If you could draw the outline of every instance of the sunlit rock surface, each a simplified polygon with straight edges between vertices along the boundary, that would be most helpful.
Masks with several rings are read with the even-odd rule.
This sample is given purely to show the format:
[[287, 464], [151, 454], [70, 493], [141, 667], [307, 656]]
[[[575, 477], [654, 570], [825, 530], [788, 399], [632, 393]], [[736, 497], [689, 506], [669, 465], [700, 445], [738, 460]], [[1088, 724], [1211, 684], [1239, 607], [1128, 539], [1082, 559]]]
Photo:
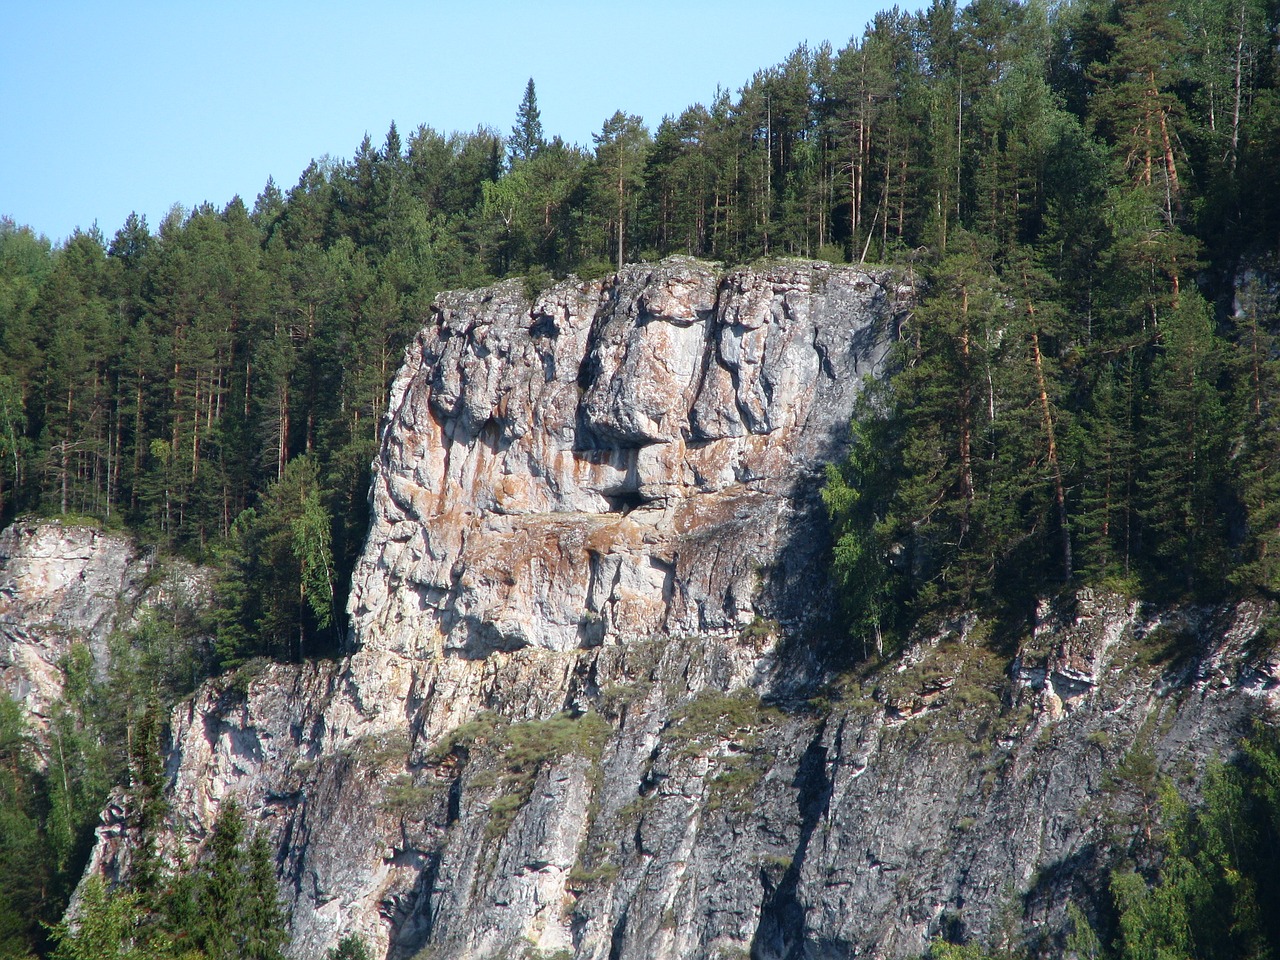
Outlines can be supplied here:
[[351, 599], [355, 642], [428, 658], [446, 651], [472, 657], [530, 646], [566, 650], [654, 635], [731, 635], [765, 613], [789, 623], [805, 614], [785, 593], [790, 579], [809, 575], [818, 545], [796, 500], [812, 495], [814, 475], [841, 448], [859, 387], [882, 366], [904, 294], [881, 273], [804, 263], [723, 274], [697, 261], [678, 259], [628, 269], [611, 281], [556, 286], [529, 305], [518, 282], [440, 298], [435, 314], [412, 345], [392, 389], [391, 415], [372, 490], [373, 526]]
[[106, 671], [112, 632], [130, 628], [145, 611], [168, 603], [199, 604], [207, 594], [208, 578], [196, 568], [173, 560], [159, 566], [154, 555], [139, 549], [127, 536], [103, 532], [91, 526], [33, 520], [16, 522], [0, 532], [0, 686], [23, 705], [36, 730], [43, 730], [53, 705], [61, 699], [63, 686], [62, 662], [76, 642], [86, 644], [98, 672]]

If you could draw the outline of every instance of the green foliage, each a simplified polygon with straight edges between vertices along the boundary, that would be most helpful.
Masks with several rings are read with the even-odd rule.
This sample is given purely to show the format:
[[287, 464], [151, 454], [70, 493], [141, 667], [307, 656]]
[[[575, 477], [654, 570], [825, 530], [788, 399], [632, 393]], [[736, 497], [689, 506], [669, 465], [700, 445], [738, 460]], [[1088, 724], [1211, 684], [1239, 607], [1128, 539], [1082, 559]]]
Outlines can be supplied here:
[[470, 749], [477, 747], [484, 747], [500, 735], [502, 720], [495, 712], [487, 710], [477, 715], [474, 719], [460, 725], [444, 738], [433, 752], [433, 759], [439, 760], [461, 748]]
[[664, 742], [679, 748], [683, 754], [691, 756], [699, 755], [716, 741], [734, 738], [745, 748], [754, 745], [754, 732], [774, 723], [782, 717], [776, 708], [765, 705], [753, 689], [745, 688], [728, 695], [712, 689], [705, 689], [674, 712], [660, 734]]
[[1280, 360], [1275, 333], [1275, 318], [1280, 315], [1280, 302], [1275, 294], [1264, 290], [1259, 276], [1247, 276], [1238, 295], [1240, 309], [1235, 319], [1238, 342], [1233, 371], [1239, 382], [1244, 425], [1242, 466], [1240, 470], [1241, 497], [1250, 534], [1242, 561], [1230, 575], [1234, 585], [1280, 596], [1280, 401]]
[[411, 745], [406, 733], [398, 731], [382, 734], [368, 734], [358, 739], [350, 751], [350, 755], [359, 763], [375, 768], [390, 766], [404, 766]]
[[186, 960], [249, 958], [256, 960], [282, 960], [282, 949], [287, 940], [286, 918], [281, 907], [271, 851], [263, 832], [247, 838], [245, 823], [233, 799], [224, 803], [202, 861], [165, 878], [163, 888], [145, 892], [134, 885], [108, 887], [101, 877], [91, 876], [85, 881], [77, 914], [64, 917], [51, 931], [54, 960], [127, 960], [131, 958]]
[[[61, 913], [88, 860], [100, 811], [112, 784], [131, 779], [131, 815], [139, 832], [131, 892], [141, 898], [153, 893], [158, 881], [152, 841], [164, 815], [159, 713], [170, 703], [175, 689], [163, 671], [144, 668], [154, 653], [155, 621], [143, 619], [134, 647], [126, 634], [111, 639], [119, 655], [107, 677], [98, 679], [90, 651], [82, 644], [74, 644], [62, 663], [64, 698], [51, 712], [44, 738], [45, 762], [40, 769], [18, 705], [6, 696], [0, 700], [0, 751], [5, 772], [0, 775], [2, 810], [0, 829], [0, 939], [3, 949], [20, 955], [39, 948], [45, 937], [38, 924], [54, 922]], [[104, 894], [102, 923], [116, 923], [114, 899]], [[184, 671], [176, 689], [195, 680]], [[87, 941], [65, 949], [88, 950]], [[181, 649], [183, 641], [173, 640], [171, 649]], [[144, 912], [146, 904], [141, 899], [135, 906]]]
[[244, 881], [247, 895], [239, 920], [243, 930], [243, 938], [237, 956], [251, 960], [283, 960], [283, 948], [288, 943], [287, 918], [281, 903], [272, 853], [265, 831], [259, 830], [254, 835], [245, 853], [247, 864]]
[[1072, 910], [1072, 942], [1080, 956], [1112, 956], [1119, 960], [1158, 960], [1169, 957], [1203, 957], [1211, 960], [1272, 955], [1280, 944], [1280, 921], [1269, 907], [1280, 892], [1270, 856], [1280, 838], [1280, 743], [1271, 727], [1261, 724], [1244, 744], [1237, 762], [1212, 766], [1205, 777], [1200, 806], [1191, 809], [1170, 790], [1164, 797], [1164, 829], [1159, 844], [1162, 859], [1154, 878], [1128, 868], [1116, 870], [1111, 877], [1109, 894], [1116, 919], [1114, 950], [1102, 951], [1098, 936], [1077, 906]]
[[[490, 128], [446, 135], [422, 125], [403, 138], [393, 123], [381, 148], [366, 136], [349, 161], [313, 162], [287, 190], [269, 181], [255, 203], [175, 209], [154, 229], [134, 215], [111, 237], [80, 231], [60, 246], [0, 217], [0, 523], [23, 511], [124, 523], [159, 546], [217, 564], [216, 666], [340, 653], [343, 602], [364, 534], [368, 474], [396, 362], [436, 292], [514, 275], [531, 295], [559, 276], [599, 277], [638, 255], [687, 253], [735, 263], [788, 254], [854, 261], [900, 259], [925, 293], [901, 322], [892, 383], [865, 400], [848, 460], [829, 471], [826, 494], [841, 615], [857, 657], [887, 653], [915, 623], [967, 605], [1010, 624], [1026, 617], [1035, 596], [1084, 584], [1118, 585], [1135, 597], [1219, 597], [1225, 590], [1280, 595], [1280, 434], [1274, 276], [1280, 218], [1280, 79], [1276, 4], [1206, 0], [1075, 0], [1046, 7], [978, 2], [882, 12], [843, 49], [801, 47], [740, 86], [664, 119], [652, 135], [640, 118], [615, 112], [585, 150], [544, 134], [531, 79], [508, 141]], [[34, 919], [53, 920], [84, 849], [89, 810], [126, 770], [146, 787], [137, 816], [153, 826], [159, 816], [157, 754], [164, 709], [216, 665], [184, 641], [192, 624], [161, 611], [113, 642], [116, 666], [104, 682], [88, 673], [82, 651], [67, 662], [69, 700], [49, 726], [57, 757], [43, 781], [10, 729], [2, 855], [21, 869], [0, 877], [0, 935], [39, 946]], [[551, 749], [594, 749], [580, 728], [537, 728], [546, 748], [480, 720], [452, 741], [512, 750], [501, 777], [525, 777]], [[742, 705], [698, 701], [663, 737], [692, 747], [732, 729]], [[975, 681], [957, 706], [988, 712], [992, 686]], [[158, 865], [143, 857], [147, 885], [163, 883]], [[1143, 779], [1135, 756], [1126, 783]]]
[[[655, 133], [621, 110], [604, 120], [588, 151], [546, 135], [530, 78], [508, 139], [487, 128], [446, 135], [422, 125], [403, 138], [393, 122], [381, 148], [366, 136], [349, 161], [312, 162], [288, 190], [269, 181], [255, 203], [173, 210], [155, 230], [133, 214], [111, 239], [79, 232], [59, 248], [8, 219], [0, 227], [0, 521], [20, 509], [121, 520], [164, 546], [225, 565], [221, 653], [229, 665], [256, 653], [287, 660], [338, 652], [343, 598], [363, 535], [368, 471], [396, 361], [437, 291], [519, 275], [533, 294], [557, 276], [600, 276], [637, 255], [694, 254], [733, 263], [789, 254], [837, 261], [904, 258], [929, 279], [927, 296], [904, 322], [899, 376], [830, 489], [845, 620], [863, 654], [891, 642], [921, 613], [961, 602], [1013, 610], [1064, 582], [1119, 580], [1148, 595], [1276, 590], [1275, 298], [1259, 273], [1238, 268], [1276, 255], [1280, 192], [1272, 167], [1280, 126], [1275, 5], [1198, 0], [1074, 1], [1052, 7], [976, 3], [880, 13], [843, 49], [799, 47], [740, 86], [662, 120]], [[259, 547], [283, 563], [257, 578], [251, 558]], [[308, 490], [287, 468], [308, 460]], [[1240, 306], [1228, 323], [1207, 304]]]
[[508, 723], [491, 711], [484, 711], [473, 720], [461, 725], [440, 743], [432, 755], [437, 760], [460, 751], [480, 762], [481, 771], [471, 777], [469, 786], [492, 790], [495, 798], [490, 801], [486, 835], [490, 839], [503, 835], [516, 814], [528, 800], [539, 770], [547, 763], [565, 756], [582, 756], [594, 764], [598, 763], [612, 728], [600, 714], [592, 711], [579, 715], [564, 713], [544, 720]]
[[332, 520], [321, 501], [318, 463], [310, 457], [299, 457], [288, 464], [279, 480], [268, 488], [259, 509], [249, 508], [237, 518], [219, 554], [221, 573], [216, 589], [219, 602], [217, 651], [223, 667], [235, 666], [254, 656], [266, 656], [281, 660], [296, 660], [305, 656], [334, 652], [337, 642], [334, 633], [338, 621], [332, 548]]
[[[86, 644], [73, 643], [60, 665], [63, 675], [63, 699], [52, 708], [43, 737], [44, 764], [36, 764], [34, 749], [17, 704], [6, 696], [0, 699], [0, 821], [0, 953], [21, 955], [44, 948], [41, 923], [52, 924], [61, 914], [89, 858], [99, 814], [113, 784], [130, 782], [130, 817], [137, 834], [129, 896], [137, 896], [131, 908], [145, 914], [163, 880], [154, 844], [166, 811], [161, 739], [164, 718], [177, 698], [189, 692], [208, 672], [195, 639], [201, 629], [190, 598], [184, 595], [181, 578], [157, 566], [154, 577], [168, 599], [143, 614], [134, 628], [110, 636], [111, 663], [102, 677]], [[121, 923], [115, 892], [102, 890], [101, 923]], [[65, 926], [63, 952], [89, 950], [90, 943]]]
[[516, 773], [533, 771], [548, 760], [569, 755], [580, 756], [597, 763], [612, 731], [606, 720], [593, 710], [580, 715], [566, 713], [543, 721], [531, 721], [509, 725], [502, 730], [503, 747], [501, 761], [508, 771]]
[[508, 142], [509, 161], [514, 168], [517, 162], [530, 160], [546, 146], [538, 105], [534, 80], [530, 78], [517, 114], [517, 119]]
[[339, 941], [336, 947], [330, 949], [326, 954], [326, 960], [373, 960], [363, 939], [356, 934], [348, 934]]
[[[1169, 238], [1179, 231], [1143, 221], [1142, 236], [1158, 235], [1159, 249], [1143, 246], [1141, 265], [1116, 252], [1109, 325], [1074, 330], [1067, 321], [1072, 305], [1036, 253], [1017, 246], [996, 257], [988, 243], [954, 230], [947, 255], [930, 271], [926, 295], [903, 328], [897, 367], [882, 395], [865, 401], [846, 460], [829, 471], [824, 494], [835, 535], [834, 572], [841, 589], [846, 624], [867, 657], [869, 636], [882, 648], [886, 617], [905, 611], [903, 627], [925, 616], [975, 608], [1015, 620], [1026, 616], [1033, 598], [1062, 585], [1119, 583], [1150, 598], [1219, 597], [1229, 582], [1268, 589], [1272, 503], [1270, 466], [1243, 475], [1232, 467], [1231, 448], [1249, 445], [1270, 465], [1270, 434], [1233, 419], [1242, 382], [1231, 379], [1236, 350], [1218, 334], [1203, 296], [1180, 281], [1194, 247]], [[1235, 567], [1232, 529], [1251, 508], [1258, 520], [1245, 548], [1251, 563]], [[1271, 362], [1258, 355], [1256, 397]], [[1149, 212], [1148, 199], [1133, 208]]]
[[961, 944], [955, 944], [940, 940], [936, 940], [931, 943], [926, 955], [929, 960], [992, 960], [992, 953], [975, 943]]
[[293, 556], [299, 567], [299, 589], [315, 620], [318, 629], [325, 630], [333, 626], [335, 602], [333, 565], [331, 546], [330, 518], [321, 503], [316, 489], [310, 488], [304, 495], [297, 514], [289, 523]]
[[158, 928], [174, 938], [179, 937], [209, 960], [244, 958], [256, 960], [280, 960], [287, 937], [285, 915], [280, 904], [274, 864], [266, 835], [259, 831], [250, 835], [235, 799], [224, 800], [202, 859], [188, 873], [175, 878], [157, 919]]
[[745, 813], [750, 810], [752, 792], [764, 777], [772, 757], [751, 754], [746, 756], [730, 758], [709, 781], [706, 809], [712, 811], [728, 807], [737, 813]]
[[903, 544], [895, 542], [886, 516], [896, 490], [893, 460], [882, 453], [894, 446], [891, 421], [865, 401], [853, 423], [853, 438], [849, 454], [841, 464], [829, 464], [822, 494], [831, 522], [834, 539], [833, 574], [838, 584], [842, 615], [852, 637], [860, 642], [862, 659], [868, 658], [872, 642], [877, 655], [884, 656], [887, 636], [892, 647], [903, 599], [905, 577], [901, 569]]
[[1102, 943], [1085, 913], [1077, 903], [1071, 902], [1067, 910], [1070, 927], [1066, 942], [1067, 950], [1080, 960], [1100, 960], [1104, 955]]
[[595, 163], [591, 174], [598, 197], [596, 213], [598, 226], [602, 234], [615, 240], [615, 262], [619, 271], [626, 262], [628, 233], [634, 234], [645, 173], [645, 163], [650, 144], [649, 132], [640, 117], [618, 111], [604, 123], [600, 133], [593, 136], [596, 147]]
[[39, 940], [39, 919], [50, 919], [51, 906], [46, 891], [53, 873], [54, 858], [41, 822], [48, 802], [43, 796], [32, 743], [21, 705], [4, 692], [0, 697], [0, 956], [23, 956], [33, 951]]
[[591, 869], [589, 869], [577, 863], [571, 870], [566, 880], [566, 885], [570, 890], [581, 892], [593, 885], [608, 885], [616, 879], [620, 872], [620, 868], [614, 863], [604, 862]]
[[965, 746], [974, 754], [986, 751], [1007, 726], [1018, 722], [1017, 713], [1007, 714], [1002, 708], [1006, 683], [1007, 659], [991, 649], [982, 624], [978, 624], [964, 637], [949, 637], [923, 653], [919, 661], [903, 669], [885, 668], [874, 674], [877, 701], [907, 716], [918, 717], [919, 728], [903, 727], [918, 736], [930, 729], [937, 743]]
[[[205, 675], [191, 639], [192, 620], [175, 582], [169, 584], [171, 600], [146, 614], [134, 630], [111, 637], [113, 656], [107, 676], [100, 677], [87, 646], [75, 643], [62, 663], [64, 700], [53, 709], [44, 738], [44, 769], [39, 767], [18, 703], [0, 696], [0, 956], [23, 956], [51, 949], [56, 957], [193, 957], [187, 945], [201, 910], [218, 914], [212, 904], [231, 896], [233, 912], [209, 922], [232, 929], [238, 945], [222, 950], [222, 956], [278, 957], [285, 929], [265, 836], [243, 843], [244, 828], [232, 801], [210, 844], [211, 860], [191, 873], [171, 874], [157, 848], [167, 812], [162, 746], [163, 722], [174, 702]], [[128, 781], [128, 813], [135, 840], [128, 886], [108, 887], [93, 877], [83, 887], [79, 912], [58, 921], [89, 857], [99, 813], [113, 784]], [[204, 956], [214, 956], [213, 948], [201, 946]]]
[[1138, 478], [1139, 517], [1150, 544], [1151, 581], [1160, 586], [1177, 586], [1182, 591], [1207, 593], [1225, 582], [1227, 567], [1227, 515], [1220, 507], [1221, 491], [1230, 484], [1223, 465], [1229, 462], [1226, 394], [1219, 387], [1225, 350], [1215, 334], [1208, 307], [1198, 295], [1184, 294], [1162, 324], [1160, 350], [1152, 367], [1148, 402], [1153, 401], [1159, 416], [1147, 417], [1144, 469]]
[[65, 917], [50, 931], [55, 946], [50, 960], [141, 960], [152, 955], [139, 941], [143, 917], [139, 897], [129, 892], [108, 890], [101, 877], [88, 878], [83, 888], [80, 908], [75, 918]]
[[390, 783], [386, 788], [382, 805], [384, 811], [393, 815], [409, 816], [425, 807], [430, 802], [440, 796], [440, 788], [415, 785], [409, 775], [403, 773]]
[[729, 695], [712, 689], [704, 690], [675, 711], [661, 732], [661, 743], [677, 757], [686, 758], [708, 755], [727, 742], [728, 752], [716, 752], [716, 765], [708, 783], [707, 810], [728, 809], [741, 812], [747, 808], [754, 790], [766, 774], [774, 759], [771, 753], [759, 744], [759, 732], [780, 721], [782, 714], [775, 708], [764, 704], [753, 690], [745, 688]]

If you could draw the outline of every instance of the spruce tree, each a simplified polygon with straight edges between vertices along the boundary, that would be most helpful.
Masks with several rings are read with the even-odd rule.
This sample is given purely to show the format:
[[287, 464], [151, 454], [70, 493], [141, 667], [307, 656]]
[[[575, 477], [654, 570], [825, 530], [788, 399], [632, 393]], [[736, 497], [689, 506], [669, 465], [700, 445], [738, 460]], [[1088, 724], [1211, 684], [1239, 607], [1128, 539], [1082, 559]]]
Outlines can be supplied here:
[[194, 910], [191, 938], [209, 960], [237, 960], [242, 957], [245, 945], [244, 920], [248, 906], [247, 861], [244, 846], [246, 826], [237, 802], [231, 797], [222, 802], [203, 861], [199, 866], [192, 892]]
[[283, 960], [282, 948], [287, 941], [287, 919], [280, 903], [278, 886], [268, 838], [264, 829], [258, 829], [254, 834], [245, 853], [247, 864], [245, 879], [246, 899], [241, 919], [244, 929], [243, 936], [244, 942], [240, 956], [246, 960]]
[[518, 109], [516, 122], [512, 129], [508, 145], [508, 162], [510, 167], [515, 167], [519, 162], [531, 160], [546, 146], [538, 105], [534, 81], [532, 77], [528, 80], [524, 96]]
[[37, 759], [22, 706], [5, 691], [0, 691], [0, 955], [21, 957], [30, 954], [40, 937], [40, 921], [54, 919], [47, 916], [53, 857], [41, 827], [42, 796], [38, 786]]
[[1139, 475], [1139, 506], [1155, 582], [1177, 591], [1212, 593], [1223, 585], [1227, 560], [1226, 499], [1230, 489], [1222, 472], [1228, 460], [1230, 431], [1218, 381], [1223, 372], [1224, 356], [1221, 342], [1215, 335], [1210, 307], [1193, 291], [1184, 293], [1161, 327], [1160, 353], [1154, 365], [1144, 426], [1143, 472]]
[[1074, 525], [1078, 571], [1095, 582], [1111, 578], [1126, 580], [1133, 575], [1136, 546], [1136, 483], [1139, 455], [1138, 400], [1141, 387], [1135, 349], [1128, 349], [1103, 364], [1090, 385], [1089, 405], [1081, 412], [1070, 440], [1076, 460], [1087, 466], [1076, 487]]
[[353, 934], [349, 934], [341, 939], [336, 946], [327, 952], [325, 960], [373, 960], [362, 938]]
[[50, 956], [52, 960], [144, 960], [154, 955], [139, 943], [143, 920], [138, 897], [131, 892], [108, 888], [100, 876], [92, 876], [85, 883], [76, 917], [65, 917], [49, 931], [56, 945]]
[[1276, 315], [1276, 297], [1264, 290], [1258, 276], [1247, 277], [1237, 295], [1240, 309], [1235, 321], [1238, 334], [1237, 355], [1234, 367], [1238, 397], [1236, 407], [1243, 412], [1243, 447], [1237, 483], [1248, 529], [1242, 560], [1231, 575], [1237, 587], [1280, 595], [1280, 360], [1276, 356], [1276, 337], [1270, 330]]

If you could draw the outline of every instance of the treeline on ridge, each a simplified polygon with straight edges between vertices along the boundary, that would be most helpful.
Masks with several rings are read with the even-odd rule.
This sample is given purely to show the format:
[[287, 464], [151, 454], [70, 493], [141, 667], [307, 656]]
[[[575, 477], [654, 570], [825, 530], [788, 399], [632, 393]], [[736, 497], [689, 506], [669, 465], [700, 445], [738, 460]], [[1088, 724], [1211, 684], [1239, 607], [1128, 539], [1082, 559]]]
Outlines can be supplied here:
[[986, 19], [997, 6], [977, 2], [961, 13], [959, 34], [953, 32], [957, 131], [962, 107], [978, 153], [954, 155], [953, 182], [959, 193], [950, 225], [939, 186], [932, 235], [902, 266], [923, 294], [899, 330], [894, 374], [865, 397], [850, 457], [830, 470], [825, 496], [837, 533], [835, 569], [843, 589], [845, 620], [866, 649], [900, 637], [922, 616], [966, 607], [1025, 621], [1037, 596], [1093, 583], [1158, 600], [1280, 593], [1280, 420], [1276, 332], [1280, 314], [1274, 165], [1280, 146], [1275, 4], [1122, 1], [1068, 4], [1050, 17], [1046, 41], [1034, 7]]

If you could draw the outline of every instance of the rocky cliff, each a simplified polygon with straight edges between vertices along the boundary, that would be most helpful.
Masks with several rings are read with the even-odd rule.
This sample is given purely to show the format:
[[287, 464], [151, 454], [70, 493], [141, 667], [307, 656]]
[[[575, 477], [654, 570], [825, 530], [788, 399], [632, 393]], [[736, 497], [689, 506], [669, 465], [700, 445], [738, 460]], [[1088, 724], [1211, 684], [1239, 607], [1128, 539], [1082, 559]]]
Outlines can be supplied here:
[[[805, 632], [830, 606], [821, 563], [825, 540], [816, 491], [823, 462], [838, 453], [862, 379], [878, 375], [906, 295], [890, 274], [804, 263], [722, 273], [703, 263], [681, 260], [629, 268], [606, 282], [560, 284], [529, 303], [516, 283], [440, 298], [397, 377], [371, 495], [373, 528], [353, 586], [351, 654], [338, 664], [268, 665], [206, 686], [173, 715], [169, 851], [198, 849], [225, 798], [234, 795], [273, 839], [297, 958], [318, 957], [344, 933], [359, 933], [378, 956], [644, 958], [908, 956], [937, 936], [990, 937], [1041, 931], [1051, 951], [1069, 899], [1083, 894], [1152, 803], [1152, 785], [1135, 774], [1106, 775], [1125, 756], [1149, 757], [1191, 791], [1208, 757], [1227, 752], [1249, 720], [1273, 706], [1280, 668], [1258, 639], [1275, 612], [1257, 605], [1152, 612], [1116, 597], [1085, 595], [1044, 605], [1027, 637], [1000, 654], [972, 616], [941, 627], [882, 670], [843, 675], [824, 668]], [[106, 811], [92, 868], [110, 875], [127, 870], [131, 831], [122, 802]]]
[[105, 533], [95, 527], [46, 521], [15, 522], [0, 533], [0, 686], [22, 704], [38, 730], [47, 723], [50, 709], [62, 696], [63, 675], [60, 665], [74, 643], [86, 643], [98, 671], [105, 670], [110, 654], [109, 641], [115, 631], [131, 628], [145, 611], [176, 604], [192, 606], [203, 602], [208, 590], [207, 577], [195, 567], [171, 560], [161, 563], [153, 552], [141, 551], [127, 535]]
[[391, 390], [391, 416], [372, 491], [373, 530], [356, 574], [351, 606], [356, 647], [375, 646], [415, 658], [452, 654], [473, 658], [530, 646], [563, 651], [655, 635], [730, 635], [768, 608], [787, 623], [807, 614], [792, 580], [810, 578], [820, 537], [805, 529], [814, 476], [842, 443], [861, 380], [877, 372], [893, 333], [894, 312], [906, 293], [882, 275], [812, 264], [722, 275], [694, 260], [669, 260], [656, 267], [631, 268], [607, 283], [565, 284], [526, 304], [518, 283], [440, 298], [435, 315], [413, 344]]

